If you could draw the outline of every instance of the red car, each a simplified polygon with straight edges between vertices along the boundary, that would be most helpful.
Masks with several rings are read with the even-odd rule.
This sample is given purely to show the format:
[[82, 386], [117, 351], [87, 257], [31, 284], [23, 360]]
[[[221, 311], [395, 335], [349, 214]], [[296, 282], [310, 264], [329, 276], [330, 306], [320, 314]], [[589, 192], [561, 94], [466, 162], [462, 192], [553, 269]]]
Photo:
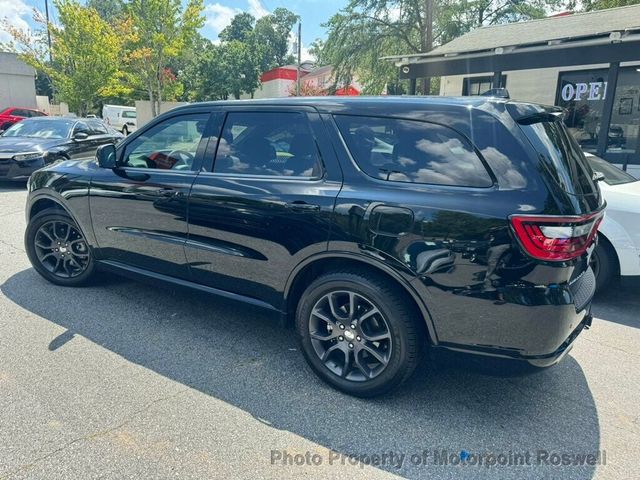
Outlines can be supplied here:
[[8, 129], [12, 125], [26, 118], [35, 117], [46, 116], [47, 114], [41, 111], [35, 109], [27, 108], [14, 107], [10, 107], [0, 112], [0, 131]]

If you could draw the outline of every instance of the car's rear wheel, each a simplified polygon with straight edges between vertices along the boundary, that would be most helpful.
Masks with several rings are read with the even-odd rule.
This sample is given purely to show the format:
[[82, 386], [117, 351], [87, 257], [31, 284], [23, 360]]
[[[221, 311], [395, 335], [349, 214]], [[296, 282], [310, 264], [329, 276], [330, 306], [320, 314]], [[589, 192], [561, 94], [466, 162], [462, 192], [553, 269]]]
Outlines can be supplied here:
[[58, 285], [69, 286], [82, 286], [88, 283], [95, 269], [95, 265], [90, 247], [80, 228], [76, 224], [73, 219], [64, 212], [56, 209], [47, 209], [34, 216], [28, 224], [25, 235], [25, 244], [28, 256], [35, 270], [47, 280]]
[[304, 292], [299, 303], [296, 316], [296, 325], [303, 353], [310, 366], [322, 379], [336, 388], [352, 395], [367, 397], [383, 394], [397, 387], [410, 377], [422, 357], [426, 339], [423, 323], [411, 300], [396, 285], [375, 274], [356, 270], [328, 273], [315, 280]]

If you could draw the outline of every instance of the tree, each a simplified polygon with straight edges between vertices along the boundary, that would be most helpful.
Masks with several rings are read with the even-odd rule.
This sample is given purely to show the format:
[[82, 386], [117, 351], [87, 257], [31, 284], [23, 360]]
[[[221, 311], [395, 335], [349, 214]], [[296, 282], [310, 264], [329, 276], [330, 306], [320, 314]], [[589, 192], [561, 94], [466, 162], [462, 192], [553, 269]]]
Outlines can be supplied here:
[[230, 24], [221, 31], [218, 38], [222, 41], [238, 41], [248, 43], [250, 43], [252, 39], [255, 17], [249, 13], [243, 12], [234, 16]]
[[591, 11], [619, 7], [632, 5], [639, 4], [640, 0], [584, 0], [582, 3], [585, 11]]
[[156, 117], [160, 112], [162, 102], [166, 97], [175, 98], [180, 92], [181, 86], [176, 84], [176, 73], [167, 68], [170, 62], [190, 49], [198, 30], [204, 23], [202, 0], [188, 0], [184, 9], [180, 0], [131, 0], [126, 9], [133, 25], [128, 43], [129, 49], [125, 58], [130, 71], [129, 80], [135, 84], [139, 84], [146, 90], [151, 106], [152, 115]]
[[[569, 3], [573, 0], [351, 0], [347, 6], [331, 18], [326, 25], [328, 32], [328, 38], [322, 49], [321, 57], [324, 63], [332, 64], [336, 77], [333, 81], [348, 84], [356, 73], [366, 92], [379, 93], [387, 85], [393, 90], [398, 90], [397, 70], [392, 64], [380, 61], [380, 56], [425, 53], [436, 46], [446, 42], [478, 26], [543, 17], [547, 11]], [[424, 79], [421, 89], [422, 93], [430, 93], [432, 84], [428, 79]]]
[[86, 5], [89, 8], [93, 8], [103, 20], [111, 24], [112, 24], [119, 20], [124, 13], [125, 7], [123, 0], [87, 0]]
[[94, 108], [99, 98], [122, 90], [119, 80], [118, 66], [121, 59], [123, 35], [103, 20], [94, 9], [84, 7], [75, 0], [53, 0], [58, 13], [59, 25], [49, 24], [52, 40], [52, 63], [47, 61], [48, 55], [46, 32], [46, 20], [37, 12], [33, 19], [38, 26], [33, 36], [5, 23], [3, 27], [12, 35], [14, 48], [20, 52], [20, 58], [40, 72], [44, 73], [52, 80], [57, 100], [67, 102], [71, 109], [83, 115]]
[[272, 13], [257, 20], [254, 29], [254, 34], [253, 41], [256, 48], [260, 50], [261, 60], [261, 67], [263, 71], [294, 62], [295, 61], [289, 51], [289, 38], [293, 27], [299, 19], [297, 15], [285, 8], [276, 8]]

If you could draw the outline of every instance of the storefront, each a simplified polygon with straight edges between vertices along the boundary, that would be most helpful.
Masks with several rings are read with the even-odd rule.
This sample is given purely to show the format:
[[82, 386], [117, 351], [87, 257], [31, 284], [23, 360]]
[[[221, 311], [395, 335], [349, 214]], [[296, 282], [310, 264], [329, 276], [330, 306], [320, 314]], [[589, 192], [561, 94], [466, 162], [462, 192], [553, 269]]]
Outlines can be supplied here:
[[576, 139], [585, 150], [599, 155], [617, 164], [640, 164], [640, 5], [586, 13], [558, 16], [539, 20], [479, 28], [426, 54], [390, 57], [400, 69], [400, 77], [409, 79], [414, 86], [418, 78], [441, 76], [441, 95], [480, 95], [493, 88], [506, 88], [513, 99], [561, 106], [567, 110], [566, 123]]

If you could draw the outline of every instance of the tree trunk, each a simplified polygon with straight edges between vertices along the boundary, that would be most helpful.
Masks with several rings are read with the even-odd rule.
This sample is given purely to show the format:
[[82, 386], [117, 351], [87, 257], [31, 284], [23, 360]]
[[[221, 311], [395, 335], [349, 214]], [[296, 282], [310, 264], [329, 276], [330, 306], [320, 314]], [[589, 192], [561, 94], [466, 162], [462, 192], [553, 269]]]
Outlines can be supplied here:
[[148, 91], [151, 110], [152, 118], [155, 118], [157, 115], [156, 104], [155, 97], [153, 93], [153, 89], [152, 89], [151, 85], [148, 85]]
[[[424, 20], [425, 30], [422, 37], [422, 53], [426, 53], [433, 49], [433, 44], [434, 0], [424, 0]], [[426, 77], [422, 79], [422, 94], [427, 95], [431, 94], [431, 77]]]

